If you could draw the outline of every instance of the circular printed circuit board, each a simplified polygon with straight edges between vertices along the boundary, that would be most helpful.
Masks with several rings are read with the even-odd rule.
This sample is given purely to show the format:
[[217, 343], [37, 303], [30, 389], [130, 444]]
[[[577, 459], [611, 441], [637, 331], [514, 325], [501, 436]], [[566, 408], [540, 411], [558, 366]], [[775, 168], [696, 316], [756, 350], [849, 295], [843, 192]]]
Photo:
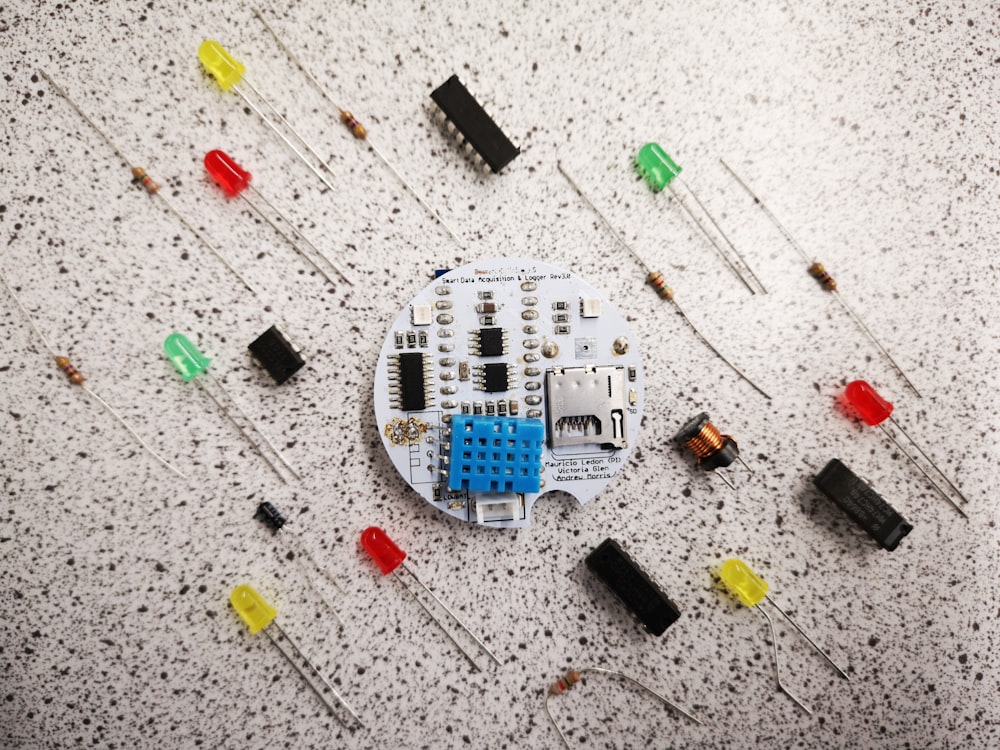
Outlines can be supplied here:
[[441, 274], [409, 303], [396, 318], [382, 348], [375, 371], [374, 396], [376, 418], [388, 456], [408, 484], [435, 507], [461, 520], [497, 527], [529, 526], [532, 505], [539, 496], [554, 489], [569, 493], [582, 504], [596, 496], [616, 476], [637, 440], [643, 404], [643, 373], [636, 342], [619, 312], [591, 285], [573, 273], [539, 261], [505, 258], [476, 262]]

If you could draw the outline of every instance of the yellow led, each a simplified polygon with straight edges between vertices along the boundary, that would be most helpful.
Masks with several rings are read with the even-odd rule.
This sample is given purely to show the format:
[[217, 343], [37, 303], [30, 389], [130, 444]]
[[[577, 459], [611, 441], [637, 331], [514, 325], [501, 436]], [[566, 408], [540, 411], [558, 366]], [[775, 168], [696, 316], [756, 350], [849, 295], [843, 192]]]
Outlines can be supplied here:
[[212, 40], [206, 40], [199, 46], [198, 55], [200, 61], [217, 82], [223, 90], [228, 90], [235, 84], [240, 82], [245, 72], [245, 66], [230, 55], [230, 53], [217, 42]]
[[745, 605], [749, 607], [754, 606], [764, 599], [769, 590], [768, 583], [755, 574], [745, 562], [735, 558], [724, 561], [720, 569], [719, 574], [724, 586]]
[[248, 585], [240, 585], [233, 590], [230, 596], [230, 601], [236, 611], [248, 626], [251, 633], [256, 633], [271, 623], [277, 614], [277, 610], [267, 603], [260, 594]]

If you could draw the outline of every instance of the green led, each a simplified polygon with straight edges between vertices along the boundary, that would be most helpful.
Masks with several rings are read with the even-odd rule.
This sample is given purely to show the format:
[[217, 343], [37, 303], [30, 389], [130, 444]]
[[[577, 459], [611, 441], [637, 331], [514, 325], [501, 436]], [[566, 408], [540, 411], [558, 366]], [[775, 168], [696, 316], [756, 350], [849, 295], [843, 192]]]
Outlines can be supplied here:
[[656, 143], [648, 143], [639, 150], [635, 160], [636, 169], [654, 192], [659, 192], [669, 184], [682, 171], [680, 166]]
[[206, 69], [212, 75], [223, 90], [228, 90], [235, 84], [240, 82], [245, 72], [245, 66], [234, 58], [228, 51], [217, 42], [212, 40], [204, 40], [197, 51], [199, 59]]
[[175, 332], [169, 335], [164, 342], [164, 351], [185, 382], [189, 381], [199, 374], [205, 371], [212, 361], [206, 356], [183, 334]]
[[769, 590], [768, 583], [755, 574], [749, 566], [741, 560], [735, 558], [724, 561], [719, 573], [722, 581], [726, 588], [744, 604], [749, 607], [756, 605], [765, 598]]

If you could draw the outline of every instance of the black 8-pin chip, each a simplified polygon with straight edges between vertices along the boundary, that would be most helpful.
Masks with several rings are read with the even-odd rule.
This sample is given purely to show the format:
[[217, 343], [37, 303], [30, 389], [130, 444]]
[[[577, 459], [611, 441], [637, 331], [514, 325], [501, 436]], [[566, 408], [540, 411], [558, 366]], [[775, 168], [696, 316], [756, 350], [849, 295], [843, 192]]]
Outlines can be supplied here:
[[447, 119], [475, 151], [481, 159], [494, 173], [498, 173], [520, 153], [520, 149], [507, 137], [492, 118], [472, 95], [456, 75], [452, 75], [449, 79], [431, 93], [431, 98]]
[[248, 349], [252, 355], [280, 386], [304, 366], [305, 362], [298, 349], [276, 326], [272, 326], [249, 345]]
[[597, 575], [654, 636], [659, 636], [680, 617], [680, 609], [614, 539], [608, 538], [586, 557], [586, 566]]
[[813, 479], [814, 485], [873, 538], [883, 548], [888, 551], [895, 550], [901, 539], [911, 531], [913, 526], [887, 503], [871, 486], [855, 474], [839, 460], [834, 458]]

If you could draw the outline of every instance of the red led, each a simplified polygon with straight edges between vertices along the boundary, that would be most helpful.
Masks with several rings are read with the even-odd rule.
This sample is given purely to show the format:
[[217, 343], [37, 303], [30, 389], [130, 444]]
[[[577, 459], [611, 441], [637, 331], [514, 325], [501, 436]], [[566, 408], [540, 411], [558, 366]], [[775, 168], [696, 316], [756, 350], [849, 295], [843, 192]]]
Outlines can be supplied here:
[[384, 575], [387, 575], [395, 570], [406, 558], [406, 553], [395, 544], [380, 527], [368, 527], [362, 532], [360, 541], [362, 546], [379, 567]]
[[872, 426], [878, 425], [890, 417], [893, 411], [893, 404], [885, 399], [868, 383], [862, 380], [857, 380], [847, 384], [845, 396], [848, 402], [858, 413], [866, 423]]
[[236, 197], [249, 186], [252, 179], [252, 174], [245, 170], [223, 151], [219, 150], [211, 150], [204, 156], [204, 164], [209, 174], [222, 188], [229, 197]]

